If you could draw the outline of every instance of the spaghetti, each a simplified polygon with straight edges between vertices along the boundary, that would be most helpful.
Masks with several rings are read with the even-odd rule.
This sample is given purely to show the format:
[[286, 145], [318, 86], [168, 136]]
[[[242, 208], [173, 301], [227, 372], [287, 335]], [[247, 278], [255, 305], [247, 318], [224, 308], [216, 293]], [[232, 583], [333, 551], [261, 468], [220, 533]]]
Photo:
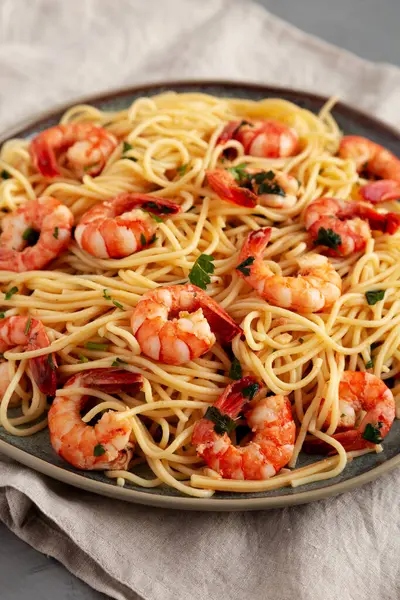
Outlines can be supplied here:
[[[180, 211], [157, 220], [153, 242], [122, 258], [99, 258], [85, 251], [74, 239], [46, 268], [22, 272], [0, 271], [2, 316], [29, 316], [43, 322], [51, 345], [35, 349], [15, 348], [4, 350], [7, 372], [0, 409], [1, 426], [15, 436], [29, 436], [47, 427], [47, 413], [52, 401], [38, 387], [30, 366], [30, 358], [56, 355], [58, 386], [56, 397], [70, 398], [87, 393], [93, 400], [82, 421], [93, 424], [104, 411], [114, 410], [121, 420], [129, 420], [134, 451], [128, 466], [105, 471], [119, 486], [129, 483], [146, 488], [167, 485], [191, 496], [208, 497], [216, 491], [256, 492], [332, 478], [344, 470], [347, 461], [367, 452], [381, 451], [379, 444], [348, 451], [334, 435], [341, 417], [338, 387], [345, 371], [367, 371], [390, 385], [400, 417], [400, 350], [400, 236], [374, 231], [360, 251], [328, 257], [342, 281], [341, 296], [322, 312], [299, 312], [267, 302], [237, 272], [239, 254], [250, 232], [271, 227], [271, 238], [263, 258], [274, 273], [287, 277], [298, 274], [298, 261], [308, 254], [327, 250], [323, 245], [316, 246], [304, 225], [304, 209], [318, 197], [357, 200], [359, 187], [367, 182], [354, 159], [337, 156], [342, 135], [330, 112], [335, 100], [328, 102], [317, 115], [279, 98], [255, 101], [170, 92], [149, 98], [138, 98], [126, 111], [106, 112], [85, 104], [72, 107], [62, 116], [61, 125], [86, 123], [106, 129], [110, 148], [100, 173], [90, 167], [77, 175], [66, 150], [60, 147], [58, 177], [44, 177], [34, 165], [28, 139], [12, 139], [3, 145], [0, 157], [0, 206], [6, 216], [32, 199], [51, 196], [71, 210], [76, 225], [91, 208], [122, 193], [145, 194], [179, 205]], [[297, 429], [293, 453], [287, 468], [270, 479], [256, 481], [225, 479], [205, 464], [191, 442], [194, 427], [231, 381], [233, 359], [243, 375], [252, 375], [264, 384], [264, 393], [289, 396]], [[205, 291], [243, 331], [228, 346], [220, 339], [205, 353], [182, 364], [167, 364], [143, 353], [131, 327], [132, 312], [143, 295], [164, 286], [185, 285], [199, 256], [213, 257], [213, 268]], [[277, 170], [298, 180], [297, 200], [283, 205], [269, 203], [241, 207], [223, 199], [209, 186], [206, 172], [227, 168], [240, 183], [241, 172], [268, 173]], [[296, 132], [299, 144], [295, 154], [275, 157], [246, 154], [247, 142], [234, 136], [220, 140], [227, 123], [271, 119]], [[62, 387], [69, 378], [90, 370], [114, 367], [142, 377], [142, 390], [136, 393], [89, 386]], [[312, 437], [329, 445], [337, 454], [296, 470], [296, 463], [303, 444]], [[368, 302], [368, 293], [378, 291], [379, 301]], [[141, 468], [148, 465], [151, 476]]]

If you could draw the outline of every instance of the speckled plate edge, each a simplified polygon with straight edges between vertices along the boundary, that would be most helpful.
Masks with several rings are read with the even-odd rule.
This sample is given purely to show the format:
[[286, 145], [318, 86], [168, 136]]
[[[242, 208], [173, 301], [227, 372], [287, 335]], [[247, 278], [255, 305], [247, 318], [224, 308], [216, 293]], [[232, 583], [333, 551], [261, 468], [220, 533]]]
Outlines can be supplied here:
[[[15, 447], [0, 439], [0, 451], [20, 463], [55, 480], [104, 496], [135, 503], [151, 506], [184, 510], [222, 511], [245, 510], [263, 510], [313, 502], [346, 492], [368, 483], [400, 466], [400, 454], [351, 479], [317, 489], [299, 492], [292, 496], [242, 497], [235, 499], [212, 498], [208, 499], [155, 495], [86, 478], [82, 475], [68, 471]], [[12, 137], [23, 135], [28, 128], [38, 127], [49, 119], [58, 117], [72, 105], [84, 103], [86, 104], [109, 101], [118, 97], [156, 92], [161, 88], [169, 88], [177, 91], [191, 87], [197, 92], [199, 88], [216, 86], [225, 88], [228, 95], [230, 90], [247, 89], [267, 96], [272, 94], [305, 98], [322, 103], [326, 101], [326, 97], [300, 90], [274, 86], [236, 81], [206, 80], [187, 80], [179, 81], [154, 82], [117, 90], [102, 94], [77, 98], [25, 120], [2, 132], [0, 136], [0, 145]], [[342, 112], [378, 130], [384, 130], [390, 135], [400, 138], [399, 132], [394, 128], [365, 113], [340, 102], [338, 106]]]

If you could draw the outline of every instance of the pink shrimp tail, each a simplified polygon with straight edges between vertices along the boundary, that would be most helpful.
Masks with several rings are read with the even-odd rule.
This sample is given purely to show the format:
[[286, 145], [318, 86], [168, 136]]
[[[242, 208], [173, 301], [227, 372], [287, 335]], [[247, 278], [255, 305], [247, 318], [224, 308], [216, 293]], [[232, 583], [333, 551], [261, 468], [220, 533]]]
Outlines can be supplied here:
[[247, 397], [243, 395], [243, 391], [250, 386], [255, 384], [259, 385], [256, 378], [251, 376], [247, 376], [227, 386], [223, 393], [214, 404], [215, 407], [219, 409], [222, 414], [225, 414], [234, 419], [238, 416], [243, 407], [250, 399], [251, 393]]
[[374, 204], [392, 200], [400, 199], [400, 182], [395, 180], [380, 180], [362, 186], [359, 191], [363, 199]]
[[400, 225], [400, 215], [391, 212], [383, 214], [378, 212], [371, 208], [361, 205], [357, 211], [358, 216], [362, 218], [367, 219], [371, 227], [371, 229], [392, 235], [399, 229]]
[[240, 257], [243, 257], [248, 256], [248, 257], [252, 256], [257, 257], [262, 255], [270, 240], [271, 236], [272, 229], [268, 227], [269, 228], [262, 228], [252, 232], [249, 234], [243, 246]]
[[115, 213], [130, 211], [133, 208], [138, 206], [147, 211], [153, 214], [161, 215], [176, 214], [180, 212], [181, 208], [178, 204], [174, 203], [169, 200], [142, 193], [130, 192], [124, 193], [117, 196], [111, 201], [114, 206]]
[[141, 388], [143, 384], [143, 379], [142, 375], [135, 373], [117, 367], [115, 368], [110, 368], [90, 369], [83, 373], [80, 373], [70, 378], [67, 383], [68, 386], [73, 385], [78, 378], [85, 386], [93, 386], [100, 387], [108, 393], [123, 391], [134, 392]]
[[55, 177], [60, 175], [60, 172], [57, 163], [55, 152], [44, 144], [39, 136], [31, 141], [30, 151], [34, 166], [44, 177]]
[[209, 170], [206, 172], [209, 185], [218, 196], [222, 199], [233, 203], [240, 206], [253, 208], [257, 203], [257, 195], [249, 189], [237, 185], [233, 176], [223, 169], [216, 169], [214, 170]]
[[46, 355], [32, 358], [29, 363], [33, 378], [41, 392], [49, 396], [55, 396], [57, 385], [57, 377], [56, 373], [57, 363], [55, 354]]
[[222, 144], [228, 141], [233, 138], [233, 136], [236, 130], [239, 126], [241, 122], [241, 121], [237, 120], [239, 121], [232, 121], [227, 124], [222, 131], [216, 142], [218, 144]]

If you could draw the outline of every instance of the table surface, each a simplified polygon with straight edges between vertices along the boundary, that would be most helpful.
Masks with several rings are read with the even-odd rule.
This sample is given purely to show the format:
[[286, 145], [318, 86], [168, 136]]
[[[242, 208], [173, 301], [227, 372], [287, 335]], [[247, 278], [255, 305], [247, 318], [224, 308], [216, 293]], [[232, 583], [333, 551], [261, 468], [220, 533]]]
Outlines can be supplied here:
[[[338, 0], [334, 3], [330, 0], [304, 0], [297, 2], [290, 0], [257, 0], [273, 13], [308, 32], [370, 60], [388, 62], [400, 65], [400, 44], [398, 36], [398, 25], [400, 21], [400, 0], [380, 0], [379, 5], [376, 0]], [[4, 525], [0, 524], [0, 587], [2, 600], [53, 600], [56, 592], [57, 600], [107, 600], [105, 596], [93, 590], [70, 574], [66, 569], [54, 560], [42, 555], [17, 538]]]

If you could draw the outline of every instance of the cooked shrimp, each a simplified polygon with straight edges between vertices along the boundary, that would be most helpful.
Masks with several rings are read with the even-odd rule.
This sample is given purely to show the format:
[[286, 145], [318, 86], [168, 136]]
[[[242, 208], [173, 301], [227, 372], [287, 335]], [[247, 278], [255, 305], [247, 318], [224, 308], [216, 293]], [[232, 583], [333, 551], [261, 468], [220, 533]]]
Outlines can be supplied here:
[[[27, 316], [11, 316], [0, 320], [0, 353], [4, 353], [8, 348], [16, 346], [21, 346], [25, 347], [27, 351], [31, 351], [48, 347], [50, 343], [45, 328], [42, 322], [34, 318]], [[54, 353], [31, 358], [29, 362], [32, 375], [40, 391], [47, 395], [53, 396], [55, 394], [57, 381], [56, 374], [56, 359]]]
[[164, 215], [177, 214], [180, 210], [180, 206], [166, 200], [140, 193], [122, 193], [114, 198], [96, 205], [83, 215], [75, 231], [75, 238], [79, 246], [88, 253], [99, 258], [119, 258], [128, 256], [155, 241], [155, 232], [157, 228], [157, 223], [151, 215]]
[[339, 156], [345, 159], [351, 159], [355, 161], [358, 172], [366, 172], [371, 175], [378, 177], [382, 181], [376, 181], [365, 185], [360, 188], [360, 193], [364, 200], [374, 203], [386, 201], [400, 198], [400, 159], [388, 150], [376, 143], [366, 138], [358, 136], [346, 136], [342, 138], [339, 149]]
[[60, 153], [67, 150], [66, 156], [68, 164], [80, 178], [85, 174], [96, 175], [102, 171], [107, 160], [118, 144], [118, 140], [113, 134], [102, 128], [89, 123], [70, 123], [70, 124], [54, 126], [38, 134], [31, 142], [30, 150], [34, 166], [45, 177], [55, 177], [61, 175], [58, 163], [58, 158]]
[[373, 210], [371, 206], [361, 202], [349, 202], [336, 198], [324, 198], [312, 201], [307, 208], [304, 215], [305, 226], [316, 243], [328, 246], [328, 254], [345, 256], [364, 249], [368, 240], [371, 236], [371, 229], [391, 234], [395, 233], [400, 226], [400, 215], [390, 212], [383, 214]]
[[[341, 414], [338, 426], [339, 433], [335, 433], [332, 437], [341, 443], [347, 451], [371, 448], [382, 441], [389, 432], [395, 417], [395, 402], [392, 392], [381, 379], [367, 372], [345, 371], [339, 385], [339, 409]], [[332, 450], [332, 447], [319, 440], [313, 440], [306, 443], [306, 449], [315, 451]], [[360, 424], [356, 424], [361, 417]], [[362, 410], [366, 413], [363, 417]]]
[[[87, 470], [126, 469], [132, 456], [132, 446], [130, 439], [132, 427], [129, 419], [118, 419], [115, 411], [107, 411], [93, 427], [83, 421], [80, 414], [89, 398], [78, 393], [71, 396], [56, 395], [48, 414], [48, 421], [51, 443], [55, 451], [65, 460], [76, 468]], [[100, 368], [80, 372], [69, 379], [62, 389], [78, 387], [99, 387], [109, 393], [141, 388], [143, 379], [141, 375], [117, 368]]]
[[[245, 405], [258, 391], [260, 387], [255, 378], [249, 376], [229, 385], [212, 407], [208, 409], [204, 417], [195, 424], [192, 437], [192, 443], [196, 448], [198, 455], [202, 457], [210, 468], [216, 471], [224, 478], [246, 480], [263, 480], [273, 476], [288, 463], [293, 453], [296, 430], [289, 399], [280, 395], [266, 397], [262, 399], [255, 398]], [[227, 433], [235, 427], [234, 421], [243, 409], [247, 422], [254, 434], [250, 442], [245, 446], [234, 446]]]
[[278, 121], [270, 119], [268, 120], [253, 120], [231, 121], [226, 125], [218, 139], [217, 143], [224, 143], [232, 139], [239, 141], [243, 146], [245, 154], [258, 157], [274, 158], [289, 157], [295, 155], [299, 152], [299, 142], [297, 132], [293, 129]]
[[309, 255], [298, 259], [300, 271], [297, 277], [285, 277], [274, 273], [263, 261], [263, 253], [271, 237], [271, 228], [264, 228], [250, 233], [243, 246], [239, 258], [239, 264], [236, 268], [238, 274], [268, 302], [277, 306], [303, 313], [312, 312], [318, 312], [328, 308], [341, 296], [341, 278], [332, 265], [325, 256], [317, 255]]
[[229, 342], [238, 334], [242, 333], [241, 329], [225, 311], [211, 298], [204, 291], [192, 284], [159, 287], [143, 295], [133, 312], [131, 320], [131, 327], [143, 353], [153, 359], [167, 364], [180, 365], [197, 358], [209, 350], [214, 344], [216, 340], [216, 335], [224, 342]]
[[[2, 221], [2, 232], [0, 236], [0, 270], [22, 272], [41, 269], [54, 259], [67, 247], [70, 240], [73, 223], [73, 216], [70, 210], [55, 198], [44, 196], [38, 199], [30, 200], [22, 205], [14, 212], [4, 217]], [[40, 234], [34, 246], [27, 246], [29, 239], [32, 235]]]
[[286, 173], [270, 170], [266, 172], [258, 169], [247, 169], [240, 167], [234, 167], [229, 169], [217, 169], [207, 171], [207, 179], [210, 186], [220, 198], [238, 205], [248, 207], [254, 207], [258, 204], [274, 208], [291, 208], [296, 204], [299, 184], [296, 178]]

